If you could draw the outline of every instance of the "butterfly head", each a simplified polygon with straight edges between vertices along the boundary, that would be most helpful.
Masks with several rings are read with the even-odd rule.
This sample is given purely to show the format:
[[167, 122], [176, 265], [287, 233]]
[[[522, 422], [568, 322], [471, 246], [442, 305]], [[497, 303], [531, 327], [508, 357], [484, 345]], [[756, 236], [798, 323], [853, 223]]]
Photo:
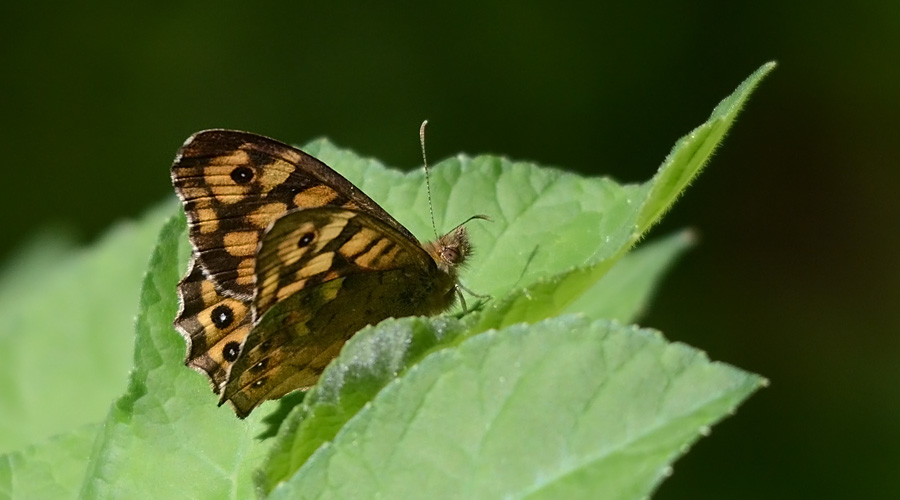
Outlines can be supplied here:
[[455, 277], [457, 269], [464, 264], [467, 258], [471, 253], [471, 247], [467, 233], [464, 227], [459, 227], [434, 241], [426, 246], [426, 250], [434, 259], [437, 265], [440, 270]]
[[455, 278], [457, 270], [465, 264], [467, 258], [472, 255], [472, 249], [466, 229], [465, 224], [474, 219], [490, 220], [486, 215], [476, 215], [471, 217], [451, 231], [433, 242], [426, 245], [426, 250], [434, 259], [439, 269]]

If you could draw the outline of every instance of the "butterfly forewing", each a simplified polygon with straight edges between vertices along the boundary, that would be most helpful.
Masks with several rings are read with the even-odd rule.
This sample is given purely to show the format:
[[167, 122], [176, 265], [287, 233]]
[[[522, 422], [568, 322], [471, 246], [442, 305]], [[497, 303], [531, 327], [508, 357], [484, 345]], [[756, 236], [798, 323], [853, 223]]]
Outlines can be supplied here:
[[344, 178], [313, 157], [283, 143], [253, 134], [223, 130], [210, 130], [195, 134], [182, 147], [171, 170], [173, 184], [183, 203], [188, 220], [190, 237], [198, 263], [208, 277], [224, 294], [249, 300], [254, 290], [255, 256], [261, 234], [274, 220], [290, 210], [330, 205], [356, 209], [371, 213], [412, 238], [411, 234], [373, 201]]
[[328, 362], [335, 357], [346, 340], [364, 326], [377, 323], [386, 318], [435, 313], [445, 310], [453, 302], [455, 281], [452, 276], [439, 270], [433, 258], [419, 245], [380, 220], [361, 212], [330, 207], [295, 211], [278, 220], [264, 238], [258, 255], [257, 290], [254, 306], [256, 324], [244, 344], [238, 359], [231, 367], [221, 399], [231, 401], [238, 415], [245, 415], [262, 401], [313, 385]]

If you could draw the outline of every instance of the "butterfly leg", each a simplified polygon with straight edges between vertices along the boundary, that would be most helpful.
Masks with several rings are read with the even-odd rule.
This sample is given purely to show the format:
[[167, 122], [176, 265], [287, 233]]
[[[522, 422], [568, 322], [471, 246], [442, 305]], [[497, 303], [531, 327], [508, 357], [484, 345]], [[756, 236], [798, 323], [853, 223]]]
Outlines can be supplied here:
[[464, 314], [468, 312], [467, 305], [464, 297], [463, 292], [465, 292], [479, 299], [490, 299], [492, 296], [485, 294], [479, 294], [474, 292], [463, 285], [457, 282], [455, 285], [456, 291]]

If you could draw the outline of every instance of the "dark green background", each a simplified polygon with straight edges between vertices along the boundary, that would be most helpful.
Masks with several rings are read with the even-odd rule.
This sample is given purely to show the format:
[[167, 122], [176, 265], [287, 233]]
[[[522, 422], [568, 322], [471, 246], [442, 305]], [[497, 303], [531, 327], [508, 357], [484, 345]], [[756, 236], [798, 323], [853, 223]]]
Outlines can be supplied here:
[[416, 1], [369, 7], [331, 2], [158, 2], [141, 4], [106, 0], [87, 7], [60, 2], [5, 3], [0, 9], [0, 144], [3, 154], [0, 206], [4, 228], [0, 256], [39, 228], [55, 222], [89, 241], [115, 220], [135, 216], [159, 199], [172, 196], [167, 171], [176, 149], [190, 133], [210, 126], [246, 129], [298, 144], [319, 136], [404, 169], [420, 165], [416, 131], [422, 118], [429, 118], [429, 152], [433, 161], [458, 153], [496, 153], [633, 182], [651, 177], [675, 140], [705, 119], [714, 106], [764, 61], [777, 60], [780, 65], [757, 91], [719, 152], [654, 235], [690, 225], [698, 230], [701, 242], [674, 270], [643, 323], [707, 351], [710, 356], [765, 375], [773, 382], [677, 463], [656, 498], [897, 498], [900, 491], [900, 350], [898, 239], [900, 138], [900, 2], [859, 3], [852, 7], [766, 1], [744, 5], [712, 1], [622, 5], [481, 1], [426, 5]]

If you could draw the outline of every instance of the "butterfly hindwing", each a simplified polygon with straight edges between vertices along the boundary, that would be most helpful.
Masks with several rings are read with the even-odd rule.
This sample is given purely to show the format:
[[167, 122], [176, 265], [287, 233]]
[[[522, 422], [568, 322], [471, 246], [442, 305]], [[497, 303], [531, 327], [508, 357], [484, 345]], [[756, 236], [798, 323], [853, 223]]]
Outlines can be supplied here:
[[434, 260], [424, 251], [416, 240], [408, 238], [377, 219], [360, 212], [333, 207], [321, 207], [297, 211], [280, 218], [266, 234], [257, 257], [256, 288], [253, 305], [254, 316], [257, 320], [275, 303], [303, 289], [340, 277], [352, 274], [401, 268], [409, 268], [428, 274], [435, 266]]
[[256, 297], [254, 303], [255, 326], [243, 345], [238, 359], [231, 367], [221, 400], [230, 400], [239, 416], [245, 416], [259, 403], [314, 384], [322, 370], [339, 352], [346, 340], [361, 328], [387, 318], [441, 312], [453, 302], [456, 280], [439, 270], [434, 260], [419, 244], [380, 220], [365, 213], [333, 207], [322, 207], [293, 212], [279, 219], [265, 235], [258, 256]]

